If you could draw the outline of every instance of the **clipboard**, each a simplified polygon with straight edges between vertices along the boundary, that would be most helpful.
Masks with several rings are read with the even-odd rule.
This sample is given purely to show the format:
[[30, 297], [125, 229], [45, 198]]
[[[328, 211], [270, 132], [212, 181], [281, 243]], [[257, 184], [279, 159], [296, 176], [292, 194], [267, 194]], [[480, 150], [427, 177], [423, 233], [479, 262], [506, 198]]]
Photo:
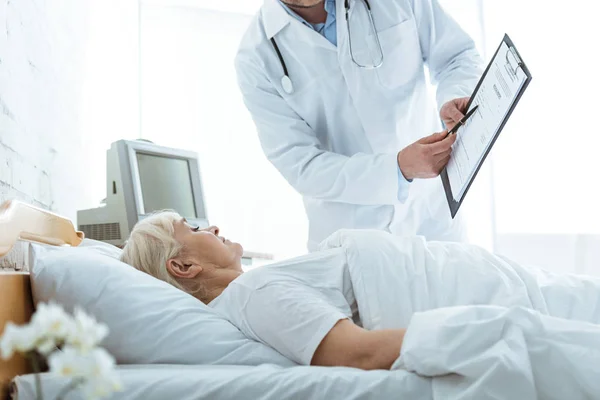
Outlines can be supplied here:
[[505, 56], [507, 65], [511, 66], [515, 72], [520, 68], [525, 75], [526, 79], [514, 99], [508, 111], [491, 140], [480, 161], [474, 170], [474, 172], [466, 186], [466, 188], [458, 201], [454, 199], [446, 167], [440, 175], [443, 183], [452, 218], [454, 219], [480, 169], [496, 141], [522, 96], [532, 79], [532, 75], [521, 57], [509, 36], [506, 33], [479, 81], [467, 105], [467, 109], [469, 109], [479, 90], [493, 63], [501, 49], [503, 44], [506, 44], [509, 50]]

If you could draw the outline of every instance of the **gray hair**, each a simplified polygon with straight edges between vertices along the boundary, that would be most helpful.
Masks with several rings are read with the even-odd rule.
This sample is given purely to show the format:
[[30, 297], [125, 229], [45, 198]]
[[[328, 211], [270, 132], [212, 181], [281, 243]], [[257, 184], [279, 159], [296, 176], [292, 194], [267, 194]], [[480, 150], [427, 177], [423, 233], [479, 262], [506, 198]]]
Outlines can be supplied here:
[[180, 215], [172, 211], [161, 211], [153, 214], [137, 223], [133, 229], [127, 242], [123, 249], [121, 260], [137, 269], [172, 285], [181, 290], [188, 292], [181, 283], [170, 274], [167, 269], [167, 261], [179, 255], [183, 247], [175, 238], [174, 223], [183, 219]]

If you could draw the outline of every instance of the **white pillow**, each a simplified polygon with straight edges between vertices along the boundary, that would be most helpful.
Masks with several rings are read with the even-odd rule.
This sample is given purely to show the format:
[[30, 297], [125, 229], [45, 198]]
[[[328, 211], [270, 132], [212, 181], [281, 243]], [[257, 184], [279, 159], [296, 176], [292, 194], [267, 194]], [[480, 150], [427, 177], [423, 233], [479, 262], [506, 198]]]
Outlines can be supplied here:
[[[107, 243], [86, 238], [80, 243], [79, 248], [87, 248], [98, 253], [103, 254], [114, 259], [119, 259], [122, 253], [122, 249]], [[62, 251], [71, 247], [62, 247], [34, 242], [29, 242], [29, 267], [31, 272], [41, 258], [49, 252]]]
[[247, 338], [233, 325], [197, 299], [163, 282], [133, 268], [91, 247], [77, 248], [63, 248], [51, 251], [42, 251], [31, 272], [34, 299], [36, 303], [54, 300], [70, 311], [77, 305], [96, 317], [100, 321], [108, 325], [110, 332], [102, 345], [122, 364], [204, 364], [257, 365], [269, 363], [284, 366], [296, 365], [271, 348]]
[[86, 248], [105, 255], [112, 258], [119, 260], [123, 252], [123, 250], [113, 245], [103, 242], [86, 238], [82, 242], [78, 247], [81, 248]]

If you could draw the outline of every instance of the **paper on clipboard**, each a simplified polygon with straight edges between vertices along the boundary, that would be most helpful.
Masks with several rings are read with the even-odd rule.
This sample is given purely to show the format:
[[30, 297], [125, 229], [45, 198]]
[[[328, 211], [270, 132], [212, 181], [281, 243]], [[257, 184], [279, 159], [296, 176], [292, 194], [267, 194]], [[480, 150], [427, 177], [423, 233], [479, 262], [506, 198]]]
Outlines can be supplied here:
[[459, 201], [465, 192], [471, 180], [504, 120], [527, 78], [522, 69], [515, 67], [519, 64], [516, 59], [517, 55], [503, 42], [470, 106], [470, 109], [478, 105], [478, 109], [475, 113], [457, 133], [458, 137], [453, 147], [452, 156], [446, 168], [453, 197], [455, 201]]

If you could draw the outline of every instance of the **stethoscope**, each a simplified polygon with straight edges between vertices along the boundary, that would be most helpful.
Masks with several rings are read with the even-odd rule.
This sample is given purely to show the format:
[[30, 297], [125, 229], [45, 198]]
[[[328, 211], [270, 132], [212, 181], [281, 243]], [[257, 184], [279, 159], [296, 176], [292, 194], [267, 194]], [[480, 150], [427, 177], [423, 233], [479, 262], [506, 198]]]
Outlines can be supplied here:
[[[378, 68], [383, 64], [384, 58], [383, 50], [377, 32], [374, 19], [372, 13], [370, 4], [368, 0], [362, 0], [365, 5], [377, 46], [380, 56], [378, 60], [372, 64], [362, 64], [357, 61], [354, 55], [349, 19], [350, 13], [350, 0], [344, 0], [346, 24], [348, 33], [349, 47], [351, 58], [354, 64], [360, 68], [365, 69], [374, 69]], [[274, 38], [271, 38], [271, 42], [276, 52], [283, 70], [284, 75], [281, 79], [281, 84], [284, 91], [288, 94], [292, 94], [294, 91], [294, 86], [291, 79], [290, 79], [287, 66], [280, 50]]]

